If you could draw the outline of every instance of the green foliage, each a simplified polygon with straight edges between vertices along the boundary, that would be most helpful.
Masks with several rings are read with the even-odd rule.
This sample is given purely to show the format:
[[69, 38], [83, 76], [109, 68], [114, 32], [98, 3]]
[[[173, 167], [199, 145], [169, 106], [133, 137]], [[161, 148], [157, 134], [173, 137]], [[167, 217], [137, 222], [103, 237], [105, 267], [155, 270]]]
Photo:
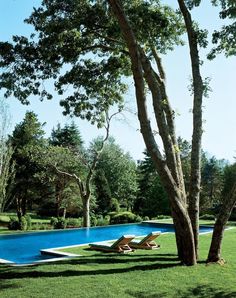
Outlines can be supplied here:
[[22, 216], [20, 222], [20, 230], [25, 231], [27, 231], [28, 227], [27, 224], [27, 220], [25, 216]]
[[199, 218], [203, 220], [215, 220], [215, 216], [211, 214], [204, 214], [199, 217]]
[[56, 226], [58, 222], [58, 218], [54, 217], [51, 217], [50, 222], [51, 225], [54, 229], [55, 227]]
[[216, 57], [216, 55], [220, 53], [224, 53], [226, 57], [235, 56], [236, 54], [236, 24], [235, 20], [236, 16], [235, 1], [229, 0], [212, 0], [212, 3], [215, 5], [221, 6], [221, 10], [218, 16], [222, 19], [226, 19], [227, 21], [226, 25], [222, 26], [221, 30], [215, 30], [212, 35], [212, 43], [215, 45], [208, 55], [208, 58], [212, 60]]
[[40, 188], [40, 182], [35, 175], [41, 170], [41, 168], [37, 161], [35, 161], [33, 157], [38, 148], [43, 148], [45, 145], [43, 126], [38, 120], [36, 114], [32, 112], [26, 112], [25, 116], [23, 120], [20, 124], [17, 124], [10, 138], [11, 143], [14, 149], [12, 156], [12, 162], [15, 163], [15, 174], [13, 186], [11, 190], [11, 196], [19, 199], [17, 207], [22, 211], [22, 215], [26, 214], [27, 202], [29, 203], [39, 196]]
[[54, 229], [65, 229], [67, 225], [67, 220], [65, 218], [61, 217], [58, 218], [52, 217], [50, 221], [50, 223]]
[[202, 212], [211, 208], [214, 206], [218, 205], [221, 200], [221, 196], [223, 185], [223, 174], [225, 165], [225, 161], [223, 160], [218, 160], [214, 157], [208, 158], [203, 154], [202, 163], [202, 171], [201, 169], [202, 175], [202, 179], [201, 183], [202, 189], [200, 196], [200, 208], [201, 212]]
[[8, 225], [8, 229], [11, 230], [19, 230], [26, 231], [31, 229], [31, 217], [28, 215], [26, 215], [21, 217], [20, 222], [18, 218], [14, 217], [11, 216]]
[[31, 229], [32, 230], [38, 230], [36, 231], [41, 230], [51, 230], [52, 226], [51, 225], [40, 222], [39, 222], [32, 224]]
[[21, 228], [21, 226], [19, 220], [15, 217], [10, 217], [10, 220], [8, 224], [8, 229], [11, 230], [20, 230]]
[[5, 102], [1, 98], [0, 101], [0, 211], [1, 213], [4, 209], [7, 203], [10, 203], [9, 196], [9, 191], [12, 185], [15, 173], [14, 168], [15, 164], [11, 160], [14, 149], [13, 148], [8, 140], [7, 135], [10, 123], [10, 116], [9, 114], [8, 107]]
[[[123, 151], [117, 143], [116, 145], [114, 138], [109, 138], [108, 142], [106, 143], [98, 161], [96, 169], [104, 173], [104, 186], [107, 185], [106, 194], [106, 198], [108, 195], [108, 201], [111, 198], [116, 198], [119, 202], [120, 205], [124, 205], [128, 208], [132, 206], [137, 192], [136, 169], [136, 165], [134, 161], [129, 154]], [[97, 190], [102, 187], [97, 184], [96, 185]], [[95, 142], [100, 140], [98, 138]], [[110, 204], [109, 202], [106, 203]]]
[[[127, 89], [127, 82], [126, 77], [131, 75], [130, 61], [122, 35], [109, 6], [102, 1], [70, 1], [62, 4], [61, 0], [43, 1], [41, 7], [34, 10], [30, 17], [25, 22], [35, 27], [35, 33], [29, 39], [23, 36], [13, 36], [13, 43], [5, 42], [0, 42], [0, 67], [4, 67], [4, 71], [0, 76], [0, 88], [6, 88], [5, 97], [13, 95], [23, 103], [28, 103], [30, 94], [42, 98], [52, 99], [52, 95], [45, 87], [43, 81], [53, 79], [56, 90], [63, 98], [60, 103], [64, 108], [64, 114], [72, 114], [102, 126], [104, 122], [104, 114], [111, 105], [117, 104], [121, 108], [123, 104], [123, 96]], [[150, 1], [136, 0], [124, 2], [124, 7], [133, 28], [138, 28], [135, 33], [141, 45], [150, 47], [155, 44], [159, 52], [163, 53], [167, 50], [172, 49], [175, 44], [183, 44], [179, 37], [183, 32], [181, 17], [170, 7], [160, 5], [159, 1]]]
[[139, 222], [140, 220], [140, 216], [137, 216], [131, 212], [125, 211], [126, 212], [113, 213], [109, 213], [110, 217], [110, 224], [121, 224], [128, 223]]
[[120, 206], [119, 202], [116, 198], [112, 198], [110, 202], [109, 210], [111, 211], [118, 212], [120, 211]]
[[168, 199], [163, 187], [162, 186], [160, 179], [155, 169], [152, 160], [145, 150], [145, 159], [139, 163], [138, 168], [138, 175], [139, 191], [133, 208], [134, 212], [135, 212], [143, 216], [154, 217], [158, 214], [169, 214], [170, 212]]
[[98, 213], [105, 213], [111, 210], [112, 212], [111, 208], [110, 210], [112, 202], [111, 193], [110, 187], [103, 169], [97, 169], [93, 181], [95, 185], [96, 198], [97, 210]]
[[77, 126], [76, 126], [74, 122], [73, 122], [69, 125], [67, 124], [63, 127], [61, 127], [59, 123], [56, 128], [57, 129], [53, 128], [49, 142], [51, 145], [56, 146], [61, 146], [67, 148], [68, 148], [73, 152], [78, 152], [83, 150], [83, 141]]
[[77, 227], [77, 228], [82, 226], [82, 218], [67, 218], [67, 228], [76, 227]]

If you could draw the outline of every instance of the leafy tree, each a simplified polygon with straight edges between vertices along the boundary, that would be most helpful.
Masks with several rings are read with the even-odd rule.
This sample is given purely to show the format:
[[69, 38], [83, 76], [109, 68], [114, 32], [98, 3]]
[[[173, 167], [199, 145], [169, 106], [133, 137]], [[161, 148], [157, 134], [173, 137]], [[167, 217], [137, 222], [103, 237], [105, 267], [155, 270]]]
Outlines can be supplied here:
[[215, 30], [212, 37], [212, 42], [215, 46], [210, 52], [208, 56], [209, 59], [214, 59], [218, 53], [224, 53], [227, 57], [236, 55], [236, 24], [235, 20], [236, 16], [235, 5], [235, 1], [229, 0], [212, 0], [212, 3], [217, 6], [221, 5], [221, 10], [218, 16], [222, 19], [227, 19], [227, 25], [222, 26], [221, 30], [217, 31]]
[[[128, 153], [125, 153], [115, 141], [113, 138], [109, 138], [107, 143], [105, 145], [97, 164], [96, 169], [104, 172], [105, 177], [109, 186], [111, 197], [117, 199], [121, 205], [125, 206], [127, 209], [131, 209], [137, 192], [136, 171], [136, 165], [135, 163]], [[98, 141], [99, 143], [99, 138], [94, 142]]]
[[54, 166], [58, 173], [76, 182], [79, 188], [80, 194], [82, 200], [83, 208], [83, 227], [90, 227], [90, 211], [92, 196], [92, 181], [95, 171], [98, 162], [103, 150], [104, 146], [108, 139], [110, 130], [110, 125], [111, 119], [118, 113], [115, 113], [110, 116], [106, 112], [106, 124], [105, 128], [106, 132], [104, 138], [101, 138], [96, 144], [91, 146], [90, 150], [85, 154], [84, 152], [77, 152], [77, 162], [79, 162], [87, 169], [81, 173], [76, 170], [62, 170], [60, 164], [55, 164]]
[[44, 135], [43, 126], [38, 120], [36, 114], [32, 112], [26, 112], [25, 116], [22, 122], [16, 125], [11, 137], [10, 138], [11, 143], [14, 149], [14, 151], [12, 155], [12, 159], [15, 164], [15, 175], [14, 186], [11, 194], [14, 198], [16, 203], [17, 209], [17, 214], [20, 220], [22, 216], [26, 215], [27, 207], [27, 203], [34, 198], [36, 187], [38, 182], [34, 175], [40, 170], [38, 165], [32, 158], [35, 149], [39, 146], [43, 146], [45, 141], [43, 138]]
[[160, 178], [157, 173], [155, 167], [149, 154], [145, 150], [145, 156], [144, 160], [139, 162], [137, 171], [138, 173], [138, 183], [139, 189], [135, 203], [134, 208], [135, 212], [143, 216], [155, 217], [156, 215], [165, 214], [170, 214], [170, 210], [169, 203], [167, 196], [163, 187], [161, 183]]
[[81, 137], [80, 132], [74, 122], [73, 122], [69, 125], [67, 124], [62, 128], [60, 124], [58, 124], [56, 129], [53, 128], [50, 139], [49, 138], [49, 143], [54, 146], [60, 146], [68, 148], [74, 152], [83, 150], [82, 149], [83, 141]]
[[[72, 171], [71, 165], [73, 167], [73, 171], [81, 171], [81, 163], [79, 164], [77, 159], [72, 155], [77, 154], [82, 154], [83, 150], [83, 142], [81, 137], [80, 132], [73, 121], [70, 125], [66, 124], [63, 128], [58, 124], [57, 128], [53, 130], [49, 142], [52, 146], [56, 146], [66, 148], [71, 152], [67, 157], [67, 150], [63, 155], [63, 149], [57, 148], [52, 148], [50, 156], [50, 162], [48, 163], [60, 164], [60, 168], [67, 169], [67, 171]], [[70, 193], [70, 185], [74, 188], [74, 185], [68, 177], [59, 173], [53, 169], [52, 173], [54, 176], [55, 193], [57, 210], [57, 216], [60, 216], [60, 211], [64, 201], [64, 216], [66, 212], [65, 206], [69, 204], [69, 198], [68, 193]], [[61, 161], [57, 160], [58, 156], [62, 156]], [[66, 205], [65, 202], [64, 194], [66, 195]], [[77, 191], [77, 196], [80, 197], [78, 194], [78, 188]], [[68, 158], [71, 160], [68, 162]]]
[[96, 196], [97, 209], [99, 213], [103, 213], [103, 214], [108, 212], [110, 208], [112, 198], [111, 193], [110, 187], [103, 169], [97, 169], [95, 174], [94, 177], [94, 182], [95, 186]]
[[218, 160], [214, 157], [209, 158], [211, 159], [206, 159], [204, 163], [203, 162], [202, 175], [202, 188], [200, 200], [201, 202], [200, 206], [201, 210], [212, 208], [214, 205], [218, 205], [221, 199], [221, 195], [223, 184], [223, 173], [225, 164], [225, 160]]
[[[43, 206], [50, 206], [49, 214], [58, 216], [61, 216], [62, 210], [65, 216], [67, 210], [66, 206], [70, 206], [74, 201], [74, 196], [77, 196], [77, 200], [78, 206], [81, 199], [78, 186], [76, 186], [71, 180], [71, 178], [64, 174], [57, 171], [57, 167], [66, 171], [78, 173], [83, 176], [84, 167], [82, 166], [80, 160], [79, 162], [77, 158], [74, 151], [73, 151], [67, 147], [57, 146], [46, 144], [46, 146], [38, 146], [34, 151], [32, 158], [37, 164], [40, 168], [40, 171], [36, 174], [38, 179], [40, 180], [45, 189], [49, 189], [49, 193], [40, 204], [40, 212], [42, 213]], [[68, 194], [71, 190], [75, 194], [71, 198], [71, 202], [70, 202]], [[55, 209], [54, 210], [53, 214], [51, 209]]]
[[8, 110], [7, 106], [3, 100], [0, 100], [0, 212], [2, 212], [8, 200], [7, 191], [7, 186], [11, 184], [11, 183], [14, 178], [14, 163], [11, 163], [11, 158], [13, 153], [13, 149], [11, 145], [7, 140], [7, 136], [6, 136], [9, 123], [10, 122]]

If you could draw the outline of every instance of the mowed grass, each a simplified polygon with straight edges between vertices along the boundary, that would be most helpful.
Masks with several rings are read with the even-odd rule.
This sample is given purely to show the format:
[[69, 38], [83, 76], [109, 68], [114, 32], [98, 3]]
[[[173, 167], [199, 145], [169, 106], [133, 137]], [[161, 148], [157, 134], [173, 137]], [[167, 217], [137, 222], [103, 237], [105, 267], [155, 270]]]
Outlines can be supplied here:
[[222, 297], [227, 298], [236, 297], [236, 228], [225, 232], [223, 248], [223, 256], [227, 262], [224, 266], [216, 265], [210, 265], [206, 266], [205, 261], [207, 254], [211, 237], [210, 234], [200, 236], [201, 251], [199, 264], [193, 267], [181, 266], [176, 256], [175, 240], [173, 234], [164, 234], [159, 237], [158, 241], [161, 245], [161, 250], [149, 251], [137, 250], [131, 254], [121, 255], [92, 251], [85, 247], [67, 249], [66, 251], [80, 254], [84, 256], [76, 258], [62, 261], [55, 263], [29, 267], [14, 267], [0, 266], [0, 298], [21, 297], [102, 297], [108, 298], [113, 297], [138, 297], [142, 298], [175, 297], [196, 297], [211, 298]]

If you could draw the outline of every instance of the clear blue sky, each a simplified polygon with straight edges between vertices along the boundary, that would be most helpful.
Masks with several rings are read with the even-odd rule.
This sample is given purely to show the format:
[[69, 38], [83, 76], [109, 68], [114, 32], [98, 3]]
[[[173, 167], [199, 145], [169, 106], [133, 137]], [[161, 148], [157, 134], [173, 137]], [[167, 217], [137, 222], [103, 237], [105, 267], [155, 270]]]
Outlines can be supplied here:
[[[233, 156], [236, 156], [236, 138], [234, 132], [236, 125], [236, 108], [235, 83], [236, 57], [226, 59], [223, 55], [219, 55], [213, 62], [206, 61], [202, 69], [203, 77], [210, 77], [212, 91], [210, 97], [204, 100], [204, 118], [206, 121], [204, 124], [203, 145], [203, 149], [214, 155], [218, 158], [225, 158], [233, 162]], [[163, 61], [166, 71], [167, 76], [168, 94], [173, 108], [177, 110], [180, 115], [176, 119], [177, 134], [188, 140], [191, 140], [192, 126], [192, 115], [190, 111], [192, 104], [192, 98], [187, 89], [191, 72], [188, 51], [188, 47], [181, 47], [163, 57]], [[10, 41], [12, 35], [28, 35], [32, 32], [33, 28], [22, 21], [31, 13], [33, 6], [37, 7], [41, 1], [39, 0], [0, 0], [0, 41]], [[53, 126], [55, 127], [57, 123], [66, 123], [69, 119], [61, 115], [63, 114], [56, 97], [51, 101], [40, 102], [37, 98], [32, 98], [30, 106], [23, 106], [18, 101], [13, 98], [6, 100], [9, 104], [12, 117], [12, 127], [23, 119], [26, 110], [32, 110], [37, 113], [40, 121], [47, 123], [45, 127], [48, 136]], [[141, 135], [139, 131], [139, 124], [135, 116], [130, 113], [125, 113], [125, 117], [112, 123], [111, 133], [124, 150], [129, 152], [136, 159], [143, 158], [142, 153], [144, 149], [144, 143]], [[211, 31], [218, 27], [221, 23], [217, 17], [217, 10], [208, 4], [209, 1], [202, 1], [204, 4], [199, 8], [194, 11], [194, 16], [200, 24], [202, 28], [206, 28]], [[93, 125], [92, 127], [85, 121], [75, 120], [87, 145], [96, 135], [101, 135], [103, 131], [97, 131]], [[131, 83], [131, 89], [126, 99], [135, 111], [134, 96]], [[201, 50], [202, 60], [207, 50]], [[173, 0], [165, 0], [171, 4], [178, 2]]]

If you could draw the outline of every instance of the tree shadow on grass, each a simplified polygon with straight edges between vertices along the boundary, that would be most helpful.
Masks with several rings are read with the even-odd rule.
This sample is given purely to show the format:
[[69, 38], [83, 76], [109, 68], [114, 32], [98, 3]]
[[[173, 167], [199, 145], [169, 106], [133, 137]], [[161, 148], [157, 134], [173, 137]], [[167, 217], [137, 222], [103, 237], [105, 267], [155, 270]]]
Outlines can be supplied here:
[[[100, 275], [104, 275], [124, 273], [135, 271], [144, 271], [149, 270], [164, 269], [173, 267], [180, 266], [180, 263], [177, 258], [160, 257], [156, 256], [155, 259], [149, 256], [145, 257], [143, 254], [141, 257], [137, 256], [131, 259], [127, 258], [122, 259], [121, 257], [108, 258], [102, 257], [98, 258], [90, 257], [82, 257], [65, 261], [58, 262], [58, 270], [54, 271], [43, 271], [43, 269], [48, 270], [47, 266], [51, 266], [46, 264], [35, 267], [6, 268], [0, 271], [0, 279], [5, 280], [46, 277], [50, 278], [61, 277], [87, 276]], [[99, 268], [95, 268], [93, 271], [89, 266], [87, 271], [85, 267], [81, 268], [80, 265], [87, 265], [104, 265], [111, 264], [114, 266]], [[77, 265], [76, 270], [60, 270], [62, 265], [68, 265], [68, 267], [72, 265]], [[124, 264], [127, 263], [127, 266], [115, 268], [113, 267], [117, 264]], [[146, 264], [142, 264], [143, 261]]]
[[219, 289], [203, 285], [199, 285], [199, 286], [192, 288], [191, 288], [186, 291], [182, 291], [180, 290], [170, 296], [170, 292], [166, 291], [162, 291], [154, 292], [151, 288], [148, 292], [140, 290], [136, 291], [126, 291], [126, 293], [133, 297], [140, 298], [164, 298], [168, 297], [189, 298], [193, 297], [198, 298], [235, 298], [236, 296], [236, 292], [233, 292], [229, 290], [228, 291], [224, 289]]

